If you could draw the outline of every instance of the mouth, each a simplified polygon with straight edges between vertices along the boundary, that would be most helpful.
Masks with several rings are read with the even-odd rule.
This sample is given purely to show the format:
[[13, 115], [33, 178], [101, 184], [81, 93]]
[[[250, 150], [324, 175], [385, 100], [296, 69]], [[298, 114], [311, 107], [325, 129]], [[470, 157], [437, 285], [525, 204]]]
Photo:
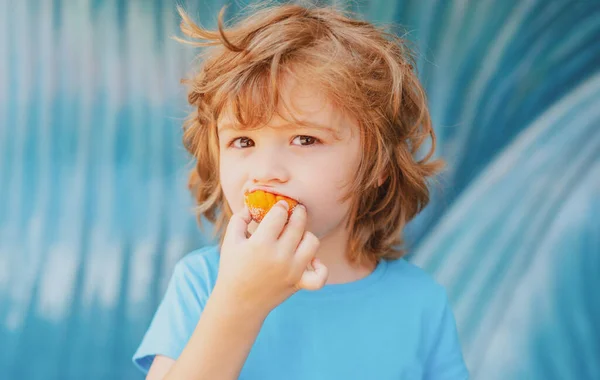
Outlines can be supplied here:
[[261, 188], [252, 188], [244, 192], [244, 202], [249, 210], [253, 220], [260, 223], [269, 210], [280, 200], [285, 200], [289, 207], [288, 210], [288, 219], [299, 202], [293, 198], [292, 198], [271, 189]]
[[246, 189], [244, 192], [244, 196], [246, 196], [253, 193], [257, 191], [261, 191], [275, 195], [291, 199], [299, 203], [300, 203], [299, 199], [293, 197], [286, 194], [284, 194], [275, 190], [271, 188], [261, 187], [252, 187], [254, 188]]

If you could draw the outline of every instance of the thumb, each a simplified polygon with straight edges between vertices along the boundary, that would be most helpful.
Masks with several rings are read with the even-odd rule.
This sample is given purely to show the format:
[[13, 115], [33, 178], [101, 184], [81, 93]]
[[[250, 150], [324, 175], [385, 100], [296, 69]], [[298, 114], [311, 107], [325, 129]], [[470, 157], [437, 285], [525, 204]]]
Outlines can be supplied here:
[[322, 288], [325, 284], [327, 280], [328, 276], [328, 268], [317, 258], [313, 258], [310, 262], [315, 271], [305, 270], [298, 284], [299, 289], [313, 290], [317, 290]]
[[252, 219], [249, 211], [246, 205], [244, 205], [243, 209], [232, 215], [228, 225], [226, 231], [225, 239], [232, 239], [236, 241], [246, 238], [246, 233], [248, 225]]

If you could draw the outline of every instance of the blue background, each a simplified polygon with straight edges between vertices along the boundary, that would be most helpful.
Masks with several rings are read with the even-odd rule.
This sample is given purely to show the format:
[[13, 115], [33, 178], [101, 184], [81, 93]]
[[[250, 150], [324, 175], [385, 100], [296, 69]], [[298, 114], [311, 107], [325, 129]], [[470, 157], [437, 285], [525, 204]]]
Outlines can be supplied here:
[[[193, 164], [181, 145], [181, 123], [188, 110], [185, 89], [178, 80], [191, 71], [195, 50], [169, 39], [179, 33], [174, 0], [0, 1], [0, 378], [14, 379], [132, 379], [142, 377], [129, 361], [160, 301], [175, 262], [187, 252], [213, 241], [196, 226], [185, 178]], [[374, 23], [400, 23], [419, 51], [418, 71], [428, 93], [433, 121], [439, 138], [439, 153], [450, 165], [435, 188], [432, 203], [407, 229], [412, 261], [422, 267], [447, 287], [457, 320], [465, 358], [474, 379], [600, 379], [600, 296], [595, 295], [600, 281], [600, 1], [535, 0], [427, 1], [379, 1], [354, 1], [347, 5]], [[212, 29], [223, 2], [182, 2], [195, 20]], [[244, 4], [238, 1], [229, 8], [228, 18]]]

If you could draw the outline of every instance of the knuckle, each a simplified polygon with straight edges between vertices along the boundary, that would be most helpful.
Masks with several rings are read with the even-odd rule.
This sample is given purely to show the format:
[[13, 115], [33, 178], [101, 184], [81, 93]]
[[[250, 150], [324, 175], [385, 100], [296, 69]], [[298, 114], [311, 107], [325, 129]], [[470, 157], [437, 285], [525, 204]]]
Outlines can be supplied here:
[[249, 243], [254, 251], [260, 250], [266, 243], [266, 239], [261, 235], [255, 234], [256, 235], [252, 235], [251, 240], [250, 238]]

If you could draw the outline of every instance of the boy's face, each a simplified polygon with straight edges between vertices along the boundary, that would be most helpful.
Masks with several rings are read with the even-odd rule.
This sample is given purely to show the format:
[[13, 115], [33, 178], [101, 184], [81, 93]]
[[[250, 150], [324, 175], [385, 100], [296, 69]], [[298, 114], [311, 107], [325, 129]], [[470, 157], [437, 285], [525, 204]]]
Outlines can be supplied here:
[[[339, 200], [347, 191], [349, 182], [354, 179], [360, 161], [361, 147], [359, 128], [356, 121], [349, 119], [334, 109], [326, 99], [308, 86], [298, 84], [290, 80], [281, 85], [281, 95], [297, 119], [313, 123], [323, 127], [286, 126], [286, 120], [275, 114], [266, 126], [254, 130], [238, 131], [225, 127], [234, 119], [225, 114], [219, 120], [220, 180], [225, 197], [233, 213], [244, 207], [244, 191], [256, 188], [275, 192], [297, 200], [306, 206], [308, 218], [307, 229], [321, 239], [344, 228], [346, 214], [350, 206], [350, 199], [342, 204]], [[250, 234], [256, 229], [257, 225], [253, 220], [249, 227]]]

